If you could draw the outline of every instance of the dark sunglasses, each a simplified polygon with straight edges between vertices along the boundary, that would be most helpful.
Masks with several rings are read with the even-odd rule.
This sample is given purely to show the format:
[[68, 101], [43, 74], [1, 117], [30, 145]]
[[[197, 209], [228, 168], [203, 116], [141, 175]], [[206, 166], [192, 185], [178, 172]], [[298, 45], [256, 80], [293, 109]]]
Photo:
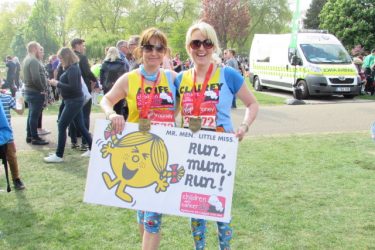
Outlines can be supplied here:
[[195, 50], [199, 49], [201, 46], [202, 44], [205, 49], [209, 49], [213, 48], [214, 44], [210, 39], [207, 39], [202, 41], [200, 40], [192, 40], [190, 43], [190, 47]]
[[155, 49], [158, 53], [164, 53], [166, 48], [162, 45], [155, 45], [147, 44], [140, 47], [146, 52], [151, 52]]

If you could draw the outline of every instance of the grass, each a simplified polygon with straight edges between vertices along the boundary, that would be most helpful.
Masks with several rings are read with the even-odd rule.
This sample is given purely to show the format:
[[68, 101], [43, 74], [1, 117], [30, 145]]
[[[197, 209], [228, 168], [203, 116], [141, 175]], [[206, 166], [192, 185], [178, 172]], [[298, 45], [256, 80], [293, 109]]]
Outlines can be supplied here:
[[[368, 133], [349, 133], [277, 137], [250, 137], [241, 142], [239, 150], [232, 212], [233, 218], [234, 238], [232, 242], [233, 249], [373, 249], [375, 245], [375, 198], [373, 194], [375, 179], [375, 145], [369, 138]], [[135, 211], [131, 210], [82, 203], [88, 160], [80, 158], [77, 152], [67, 150], [65, 164], [44, 164], [41, 159], [48, 153], [43, 151], [24, 151], [18, 152], [21, 173], [27, 187], [25, 191], [8, 193], [0, 192], [0, 249], [140, 249], [140, 241], [137, 230]], [[163, 216], [163, 225], [161, 250], [178, 249], [193, 249], [188, 219], [174, 216]], [[209, 227], [208, 249], [217, 249], [217, 244], [214, 223], [210, 222]], [[5, 188], [3, 169], [0, 178], [0, 187]]]

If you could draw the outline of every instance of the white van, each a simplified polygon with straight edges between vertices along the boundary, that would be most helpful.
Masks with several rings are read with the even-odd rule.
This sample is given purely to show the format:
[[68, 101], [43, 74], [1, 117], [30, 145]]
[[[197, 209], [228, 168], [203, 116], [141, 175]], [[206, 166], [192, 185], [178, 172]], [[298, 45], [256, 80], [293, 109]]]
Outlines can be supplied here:
[[333, 35], [325, 33], [298, 33], [297, 38], [297, 46], [296, 53], [297, 57], [293, 57], [289, 50], [289, 46], [291, 39], [291, 34], [255, 34], [249, 54], [250, 74], [250, 81], [253, 85], [256, 91], [261, 91], [263, 87], [267, 87], [285, 90], [292, 91], [294, 83], [300, 90], [302, 99], [306, 99], [310, 96], [318, 96], [339, 94], [347, 98], [352, 98], [360, 93], [361, 81], [349, 54], [337, 38]]

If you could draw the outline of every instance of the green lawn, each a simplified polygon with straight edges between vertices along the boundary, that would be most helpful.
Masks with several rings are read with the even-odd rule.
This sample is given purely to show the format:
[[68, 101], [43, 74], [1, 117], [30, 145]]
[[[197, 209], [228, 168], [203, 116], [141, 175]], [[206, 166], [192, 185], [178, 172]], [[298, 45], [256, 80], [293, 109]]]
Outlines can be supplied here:
[[[240, 143], [232, 211], [234, 232], [233, 249], [375, 249], [375, 197], [374, 193], [375, 177], [375, 144], [367, 133], [349, 133], [345, 134], [333, 134], [275, 137], [251, 137]], [[67, 150], [64, 164], [44, 164], [41, 158], [48, 153], [43, 151], [18, 151], [21, 174], [27, 187], [25, 191], [0, 192], [0, 249], [140, 249], [140, 240], [137, 230], [135, 211], [82, 203], [88, 160], [80, 158], [78, 151]], [[161, 247], [162, 250], [184, 250], [193, 249], [188, 219], [174, 216], [164, 216]], [[208, 249], [217, 249], [214, 223], [210, 222], [209, 230]], [[5, 189], [4, 172], [1, 168], [0, 181], [0, 188]]]

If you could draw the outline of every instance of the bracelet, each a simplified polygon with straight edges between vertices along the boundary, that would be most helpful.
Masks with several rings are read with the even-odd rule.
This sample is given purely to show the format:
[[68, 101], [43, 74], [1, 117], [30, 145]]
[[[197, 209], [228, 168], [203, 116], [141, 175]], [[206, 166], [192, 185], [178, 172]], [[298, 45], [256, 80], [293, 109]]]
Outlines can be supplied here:
[[240, 127], [245, 127], [245, 132], [248, 132], [249, 128], [249, 124], [245, 122], [244, 122], [240, 124]]
[[116, 112], [112, 110], [113, 111], [105, 112], [106, 118], [108, 121], [110, 116], [110, 115], [115, 114], [116, 114]]

